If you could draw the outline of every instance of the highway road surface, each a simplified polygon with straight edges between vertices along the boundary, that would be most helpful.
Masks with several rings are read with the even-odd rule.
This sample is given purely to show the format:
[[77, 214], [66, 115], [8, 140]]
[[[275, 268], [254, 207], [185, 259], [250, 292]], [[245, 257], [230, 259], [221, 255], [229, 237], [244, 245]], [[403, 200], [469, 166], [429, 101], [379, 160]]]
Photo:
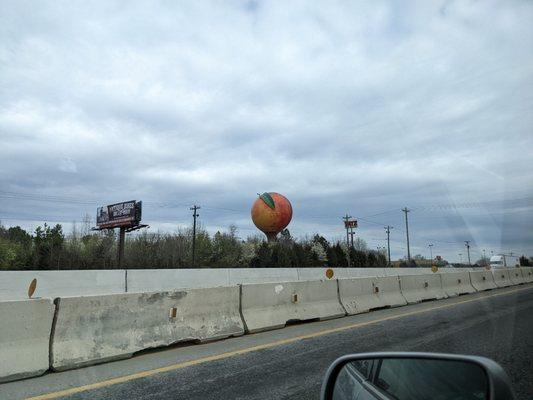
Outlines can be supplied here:
[[204, 399], [318, 399], [323, 376], [329, 364], [339, 356], [349, 353], [376, 351], [422, 351], [470, 354], [486, 356], [499, 362], [509, 373], [518, 399], [533, 399], [533, 284], [524, 285], [402, 307], [375, 311], [365, 314], [332, 320], [293, 325], [283, 329], [198, 345], [184, 345], [140, 354], [130, 359], [59, 373], [50, 373], [44, 376], [0, 385], [0, 399], [14, 399], [33, 397], [40, 399]]

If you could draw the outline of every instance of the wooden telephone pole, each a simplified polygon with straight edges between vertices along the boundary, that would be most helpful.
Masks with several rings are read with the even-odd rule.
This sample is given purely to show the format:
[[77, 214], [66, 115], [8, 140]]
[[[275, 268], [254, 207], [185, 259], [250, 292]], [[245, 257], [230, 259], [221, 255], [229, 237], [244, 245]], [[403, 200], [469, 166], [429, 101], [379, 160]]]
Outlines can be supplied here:
[[201, 207], [195, 205], [189, 209], [193, 211], [193, 227], [192, 248], [192, 268], [194, 268], [195, 264], [195, 244], [196, 238], [195, 240], [196, 234], [196, 220], [199, 215], [197, 212]]
[[391, 264], [390, 245], [390, 230], [394, 228], [393, 227], [388, 225], [385, 228], [387, 235], [387, 244], [388, 262], [389, 267]]
[[351, 264], [350, 259], [350, 248], [349, 229], [349, 222], [352, 217], [347, 214], [343, 217], [343, 218], [345, 225], [346, 230], [347, 250], [347, 258], [348, 266], [349, 268]]

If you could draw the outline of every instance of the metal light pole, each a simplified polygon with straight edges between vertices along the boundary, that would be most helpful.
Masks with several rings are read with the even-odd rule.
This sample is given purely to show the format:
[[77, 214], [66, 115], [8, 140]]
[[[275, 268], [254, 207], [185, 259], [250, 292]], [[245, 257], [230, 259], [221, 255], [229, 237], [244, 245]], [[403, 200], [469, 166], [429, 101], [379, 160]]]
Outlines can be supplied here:
[[468, 259], [468, 264], [471, 265], [470, 252], [470, 241], [465, 241], [465, 245], [467, 249]]
[[408, 223], [408, 219], [407, 215], [410, 210], [406, 207], [401, 210], [405, 213], [406, 235], [407, 241], [407, 251], [408, 261], [412, 260], [411, 259], [410, 253], [409, 236]]
[[431, 263], [433, 262], [432, 249], [433, 245], [434, 246], [433, 244], [429, 244], [428, 246], [430, 251], [430, 259]]

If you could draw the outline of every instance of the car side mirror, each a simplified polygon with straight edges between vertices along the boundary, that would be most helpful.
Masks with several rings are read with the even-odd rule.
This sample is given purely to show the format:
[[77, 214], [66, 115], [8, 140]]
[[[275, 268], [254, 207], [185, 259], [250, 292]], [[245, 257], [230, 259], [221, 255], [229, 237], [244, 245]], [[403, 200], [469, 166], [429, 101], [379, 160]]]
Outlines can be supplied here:
[[394, 352], [389, 353], [366, 353], [343, 356], [335, 361], [328, 370], [322, 387], [321, 400], [370, 400], [377, 399], [414, 400], [431, 399], [448, 400], [512, 400], [514, 397], [508, 376], [496, 362], [483, 357], [455, 355], [448, 354]]

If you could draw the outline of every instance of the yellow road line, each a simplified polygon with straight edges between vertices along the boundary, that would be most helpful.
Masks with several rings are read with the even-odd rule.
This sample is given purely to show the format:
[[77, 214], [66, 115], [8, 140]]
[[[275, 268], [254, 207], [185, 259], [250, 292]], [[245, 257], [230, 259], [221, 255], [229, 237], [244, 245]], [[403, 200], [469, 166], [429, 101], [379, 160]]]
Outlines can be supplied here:
[[325, 330], [272, 342], [250, 347], [192, 360], [154, 369], [123, 376], [81, 386], [50, 393], [29, 398], [26, 400], [44, 400], [53, 399], [86, 391], [93, 390], [159, 374], [209, 362], [228, 358], [239, 355], [295, 342], [306, 339], [318, 337], [347, 330], [358, 328], [378, 323], [397, 319], [441, 309], [449, 308], [461, 304], [479, 301], [483, 300], [487, 298], [496, 297], [531, 289], [531, 287], [525, 287], [487, 295], [477, 298], [459, 301], [450, 304], [446, 304], [409, 312], [403, 313], [368, 321]]

